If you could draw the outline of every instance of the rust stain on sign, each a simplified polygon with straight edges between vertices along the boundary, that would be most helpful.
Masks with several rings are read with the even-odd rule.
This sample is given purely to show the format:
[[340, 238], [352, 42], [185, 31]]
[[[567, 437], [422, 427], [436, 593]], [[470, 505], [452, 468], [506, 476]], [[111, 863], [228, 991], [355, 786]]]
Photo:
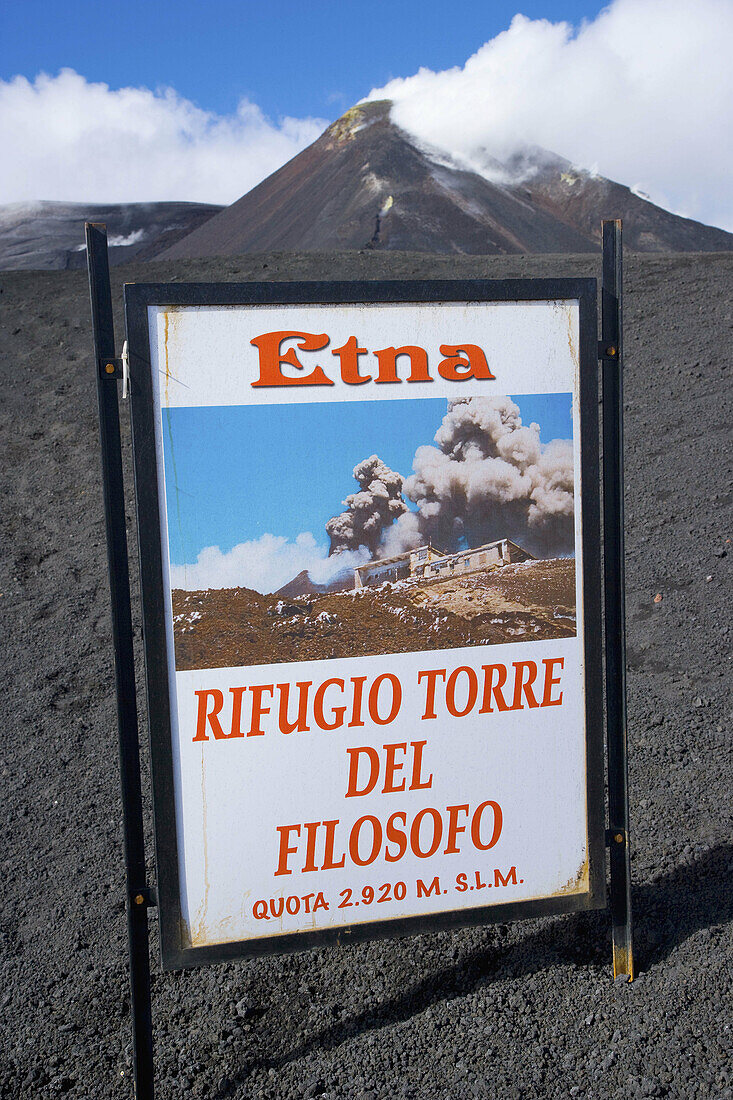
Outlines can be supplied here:
[[568, 334], [568, 345], [573, 366], [577, 372], [579, 363], [578, 350], [574, 320], [573, 302], [566, 302], [565, 306]]
[[561, 896], [571, 894], [586, 892], [589, 888], [589, 861], [587, 852], [583, 861], [576, 872], [557, 890], [553, 896]]
[[175, 334], [175, 326], [174, 322], [175, 314], [172, 310], [165, 310], [164, 315], [164, 356], [165, 368], [163, 372], [165, 377], [164, 398], [161, 411], [165, 419], [168, 437], [169, 451], [173, 473], [173, 486], [175, 494], [176, 512], [179, 533], [179, 537], [183, 542], [183, 533], [180, 502], [180, 495], [173, 434], [171, 420], [171, 414], [169, 396], [169, 384], [172, 377], [175, 382], [175, 377], [171, 374], [169, 358], [169, 339], [172, 327]]
[[204, 891], [202, 900], [193, 922], [188, 927], [188, 938], [191, 946], [201, 946], [207, 944], [211, 938], [210, 932], [207, 928], [207, 915], [210, 887], [208, 861], [209, 863], [208, 846], [207, 815], [206, 774], [203, 749], [202, 747], [201, 759], [202, 837], [203, 860]]
[[[183, 311], [182, 307], [170, 307], [163, 311], [163, 355], [164, 365], [159, 367], [159, 372], [163, 375], [165, 380], [161, 402], [161, 407], [168, 407], [170, 402], [169, 387], [172, 380], [187, 389], [190, 388], [172, 372], [170, 362], [171, 358], [175, 359], [176, 351], [180, 351], [175, 342], [176, 337], [180, 335], [177, 324], [178, 318]], [[173, 353], [170, 352], [173, 343]]]
[[170, 315], [169, 311], [164, 312], [164, 335], [165, 383], [165, 405], [168, 406], [169, 402], [169, 383], [170, 379], [169, 356], [169, 337]]
[[579, 352], [575, 319], [574, 303], [570, 301], [562, 303], [566, 316], [568, 345], [573, 369], [573, 408], [578, 410], [580, 401], [580, 385]]

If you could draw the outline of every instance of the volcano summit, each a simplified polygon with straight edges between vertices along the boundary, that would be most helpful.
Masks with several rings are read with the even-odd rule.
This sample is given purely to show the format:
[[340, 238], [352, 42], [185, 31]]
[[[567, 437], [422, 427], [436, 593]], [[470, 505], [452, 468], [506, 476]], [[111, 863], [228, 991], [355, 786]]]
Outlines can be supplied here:
[[641, 252], [732, 251], [733, 234], [674, 215], [651, 203], [620, 184], [576, 168], [563, 158], [539, 148], [528, 148], [505, 163], [494, 162], [492, 176], [506, 182], [496, 183], [462, 166], [443, 151], [423, 147], [390, 120], [390, 100], [358, 104], [335, 122], [311, 145], [243, 197], [156, 255], [156, 259], [186, 259], [260, 251], [343, 250], [370, 249], [473, 254], [577, 253], [598, 251], [601, 218], [623, 217], [626, 247]]

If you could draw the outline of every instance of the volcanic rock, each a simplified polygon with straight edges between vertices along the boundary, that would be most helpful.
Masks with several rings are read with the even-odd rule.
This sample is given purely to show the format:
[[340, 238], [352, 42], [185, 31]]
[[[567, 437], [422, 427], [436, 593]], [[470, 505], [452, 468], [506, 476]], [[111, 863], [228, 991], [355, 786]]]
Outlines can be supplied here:
[[[299, 1100], [312, 1080], [343, 1100], [431, 1100], [594, 1097], [621, 1100], [644, 1094], [698, 1100], [729, 1096], [733, 1032], [725, 1022], [732, 985], [733, 928], [730, 703], [731, 477], [730, 292], [733, 254], [629, 255], [625, 263], [626, 602], [632, 869], [638, 979], [614, 985], [610, 968], [610, 916], [603, 911], [494, 924], [251, 959], [182, 973], [160, 971], [158, 910], [150, 908], [157, 1096], [215, 1100], [238, 1097]], [[0, 1097], [43, 1100], [59, 1094], [60, 1080], [75, 1081], [67, 1095], [92, 1100], [131, 1097], [130, 1011], [115, 697], [93, 356], [86, 274], [81, 271], [18, 271], [0, 278], [0, 430], [7, 445], [2, 471], [0, 618], [4, 708], [0, 834], [3, 889], [0, 901]], [[599, 277], [600, 256], [459, 257], [367, 252], [279, 254], [112, 269], [112, 288], [120, 343], [123, 282], [363, 279]], [[128, 502], [146, 836], [153, 834], [132, 498]], [[120, 402], [125, 482], [133, 484], [128, 401]], [[234, 1005], [249, 997], [254, 1010], [234, 1023]], [[316, 629], [325, 644], [340, 628], [325, 620]], [[241, 602], [266, 608], [273, 599], [252, 593]], [[156, 882], [151, 848], [148, 882]]]

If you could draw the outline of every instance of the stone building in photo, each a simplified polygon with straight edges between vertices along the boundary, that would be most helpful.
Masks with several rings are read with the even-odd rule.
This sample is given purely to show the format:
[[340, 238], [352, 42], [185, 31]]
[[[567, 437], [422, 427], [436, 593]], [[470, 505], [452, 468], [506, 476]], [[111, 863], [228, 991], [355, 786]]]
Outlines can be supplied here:
[[507, 538], [447, 555], [429, 544], [392, 557], [377, 559], [355, 568], [355, 589], [419, 577], [430, 579], [444, 579], [451, 576], [533, 559], [534, 556]]

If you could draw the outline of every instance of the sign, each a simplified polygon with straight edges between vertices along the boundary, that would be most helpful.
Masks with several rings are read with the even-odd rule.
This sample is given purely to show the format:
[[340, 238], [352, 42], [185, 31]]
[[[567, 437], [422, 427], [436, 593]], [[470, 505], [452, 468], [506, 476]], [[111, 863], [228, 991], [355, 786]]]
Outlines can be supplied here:
[[605, 907], [596, 304], [596, 280], [566, 280], [332, 284], [130, 285], [125, 288], [151, 740], [162, 955], [167, 967], [457, 925]]

